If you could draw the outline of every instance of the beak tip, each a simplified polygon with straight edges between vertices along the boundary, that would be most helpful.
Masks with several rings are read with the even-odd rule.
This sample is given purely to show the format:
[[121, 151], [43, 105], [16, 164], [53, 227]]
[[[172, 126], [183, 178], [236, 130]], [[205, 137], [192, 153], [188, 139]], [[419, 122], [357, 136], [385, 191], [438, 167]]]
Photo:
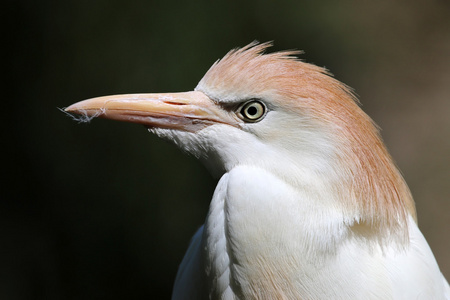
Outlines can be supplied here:
[[92, 112], [98, 113], [97, 112], [102, 110], [102, 106], [100, 105], [90, 104], [90, 100], [85, 100], [83, 101], [77, 102], [68, 106], [69, 107], [64, 108], [64, 111], [68, 113], [81, 114], [89, 114]]
[[74, 106], [73, 104], [69, 106], [64, 108], [63, 109], [64, 112], [75, 112]]
[[64, 108], [64, 111], [71, 113], [74, 113], [79, 114], [84, 112], [82, 111], [88, 111], [89, 109], [89, 107], [85, 107], [81, 105], [78, 104], [80, 103], [76, 103]]

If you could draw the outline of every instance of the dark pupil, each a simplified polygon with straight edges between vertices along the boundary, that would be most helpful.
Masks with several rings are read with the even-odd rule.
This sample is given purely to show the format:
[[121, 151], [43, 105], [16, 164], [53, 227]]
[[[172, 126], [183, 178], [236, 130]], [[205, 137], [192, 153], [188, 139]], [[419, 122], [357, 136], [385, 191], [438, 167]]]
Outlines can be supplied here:
[[253, 116], [254, 115], [257, 113], [257, 108], [253, 107], [255, 106], [250, 106], [247, 110], [247, 112], [248, 114]]

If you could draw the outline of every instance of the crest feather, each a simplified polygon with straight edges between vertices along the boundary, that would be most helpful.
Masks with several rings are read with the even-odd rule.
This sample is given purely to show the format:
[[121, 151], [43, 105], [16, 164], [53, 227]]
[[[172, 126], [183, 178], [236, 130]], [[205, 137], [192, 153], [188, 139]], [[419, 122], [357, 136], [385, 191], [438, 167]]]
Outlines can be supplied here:
[[272, 46], [271, 42], [263, 43], [253, 42], [243, 48], [233, 49], [211, 67], [199, 83], [196, 89], [203, 92], [216, 102], [237, 102], [253, 98], [265, 99], [275, 106], [312, 119], [317, 124], [332, 131], [338, 154], [336, 158], [340, 161], [338, 173], [345, 173], [347, 177], [335, 188], [347, 208], [356, 212], [361, 217], [355, 222], [379, 229], [407, 239], [407, 223], [408, 213], [416, 219], [415, 205], [408, 187], [388, 152], [373, 121], [361, 109], [357, 98], [349, 87], [335, 79], [326, 69], [302, 61], [297, 57], [302, 51], [283, 51], [265, 54], [266, 49]]

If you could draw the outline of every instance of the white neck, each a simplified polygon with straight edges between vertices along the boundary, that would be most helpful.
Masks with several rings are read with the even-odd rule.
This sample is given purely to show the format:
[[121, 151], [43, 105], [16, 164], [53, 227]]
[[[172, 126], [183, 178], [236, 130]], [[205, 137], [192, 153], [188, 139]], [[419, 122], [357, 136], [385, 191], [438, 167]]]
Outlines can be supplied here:
[[[216, 189], [205, 225], [204, 237], [205, 259], [208, 282], [212, 297], [224, 297], [228, 295], [261, 297], [260, 291], [275, 295], [281, 294], [294, 299], [299, 294], [288, 294], [294, 292], [305, 290], [310, 279], [305, 278], [313, 274], [319, 278], [318, 268], [327, 266], [325, 262], [335, 255], [339, 245], [352, 235], [350, 228], [346, 226], [341, 209], [332, 205], [325, 199], [318, 199], [307, 191], [300, 191], [262, 169], [253, 167], [241, 166], [233, 169], [222, 177]], [[296, 273], [290, 275], [287, 269]]]

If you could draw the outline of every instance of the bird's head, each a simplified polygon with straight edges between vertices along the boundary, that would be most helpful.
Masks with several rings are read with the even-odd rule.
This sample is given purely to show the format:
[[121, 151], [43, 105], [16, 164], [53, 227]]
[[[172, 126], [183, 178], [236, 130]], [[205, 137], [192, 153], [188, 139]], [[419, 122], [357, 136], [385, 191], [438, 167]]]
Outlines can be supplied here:
[[263, 54], [264, 50], [271, 45], [253, 43], [243, 48], [233, 50], [211, 67], [192, 92], [163, 94], [134, 94], [100, 97], [79, 102], [66, 108], [67, 112], [93, 117], [101, 117], [143, 124], [152, 132], [174, 143], [182, 149], [202, 160], [214, 175], [218, 176], [239, 165], [248, 165], [263, 168], [279, 177], [296, 188], [305, 190], [315, 195], [318, 201], [326, 201], [342, 210], [348, 223], [377, 228], [384, 233], [406, 237], [407, 213], [415, 217], [414, 204], [408, 188], [388, 153], [373, 122], [359, 107], [356, 99], [348, 87], [331, 77], [325, 69], [300, 61], [295, 57], [296, 51], [289, 51]]

